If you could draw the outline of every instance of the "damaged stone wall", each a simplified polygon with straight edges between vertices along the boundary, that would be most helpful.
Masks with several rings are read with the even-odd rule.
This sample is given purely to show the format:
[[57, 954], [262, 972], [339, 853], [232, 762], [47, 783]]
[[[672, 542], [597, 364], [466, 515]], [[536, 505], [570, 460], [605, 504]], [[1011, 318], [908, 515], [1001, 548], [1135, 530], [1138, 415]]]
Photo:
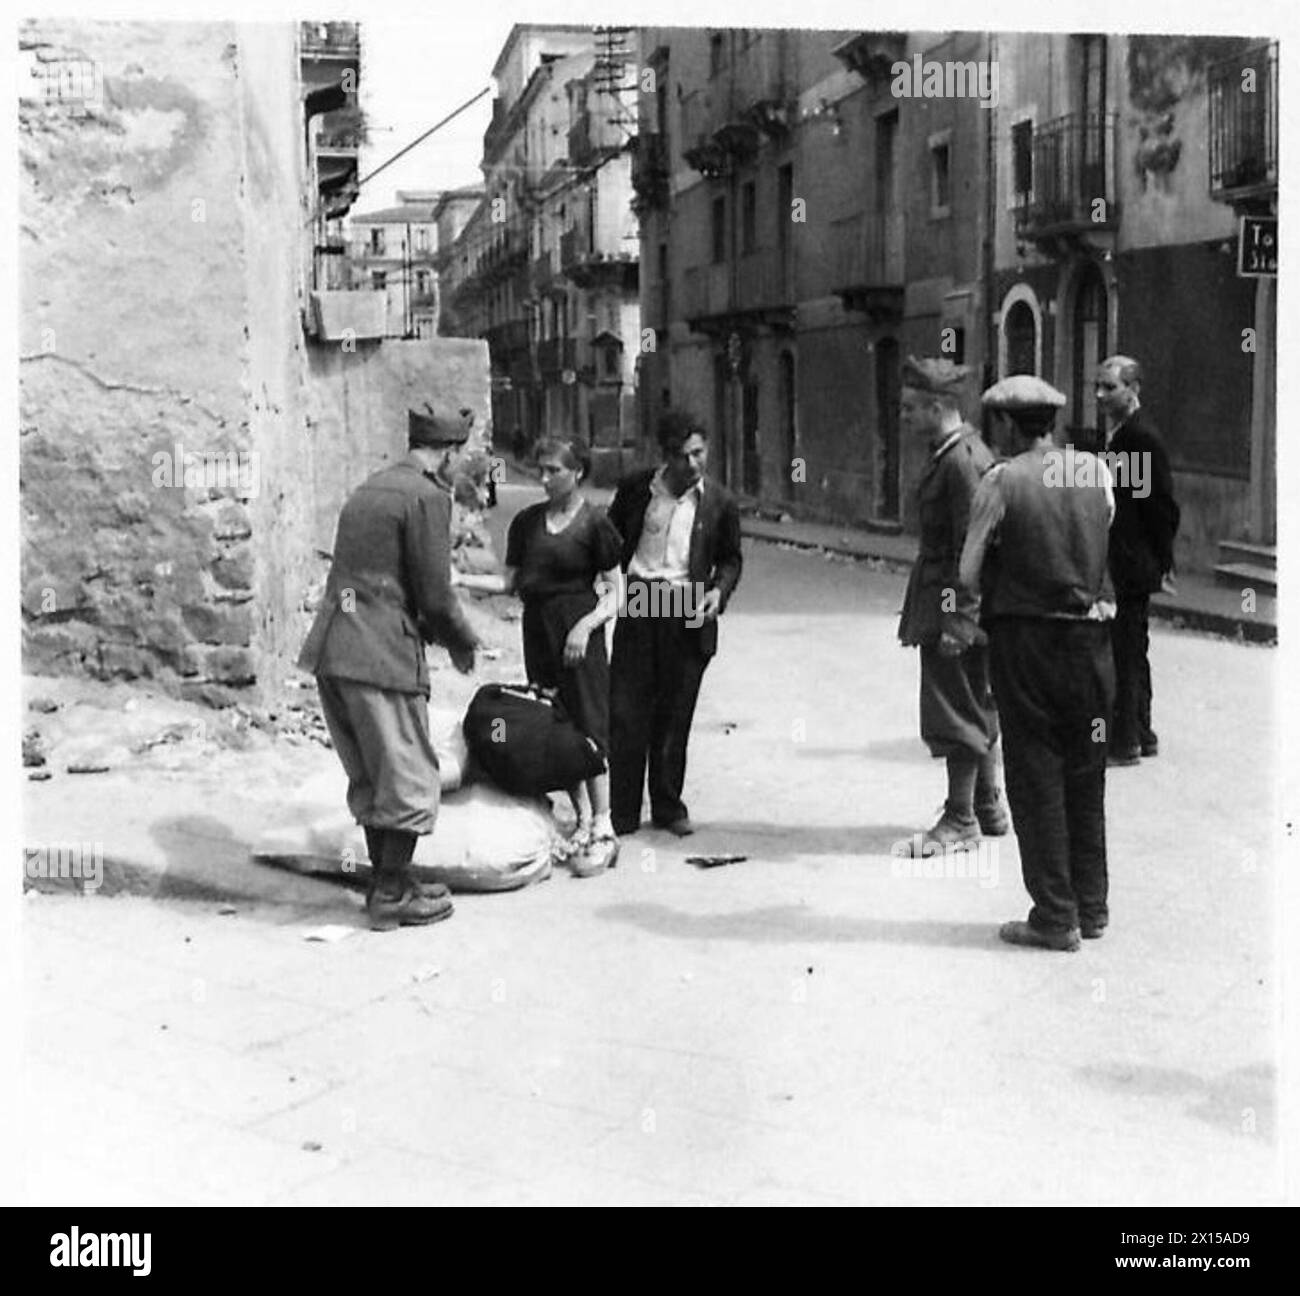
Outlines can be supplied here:
[[219, 452], [227, 465], [254, 462], [245, 363], [250, 336], [245, 282], [236, 32], [231, 24], [101, 24], [49, 19], [24, 23], [19, 45], [47, 81], [63, 67], [91, 69], [89, 99], [47, 101], [29, 93], [20, 104], [20, 451], [23, 521], [22, 578], [26, 668], [34, 671], [158, 677], [199, 696], [254, 680], [253, 625], [254, 572], [247, 501], [237, 471], [221, 490], [198, 484], [219, 474], [197, 470], [185, 486], [186, 455]]
[[[326, 345], [303, 337], [303, 265], [312, 225], [294, 24], [93, 23], [49, 19], [24, 23], [19, 44], [34, 76], [20, 105], [20, 453], [24, 668], [35, 673], [152, 679], [172, 693], [211, 702], [269, 701], [293, 669], [343, 498], [366, 476], [405, 451], [406, 407], [428, 401], [443, 413], [470, 407], [481, 433], [489, 423], [487, 348], [482, 341], [441, 339]], [[46, 74], [68, 67], [93, 69], [94, 97], [76, 103], [38, 93]]]

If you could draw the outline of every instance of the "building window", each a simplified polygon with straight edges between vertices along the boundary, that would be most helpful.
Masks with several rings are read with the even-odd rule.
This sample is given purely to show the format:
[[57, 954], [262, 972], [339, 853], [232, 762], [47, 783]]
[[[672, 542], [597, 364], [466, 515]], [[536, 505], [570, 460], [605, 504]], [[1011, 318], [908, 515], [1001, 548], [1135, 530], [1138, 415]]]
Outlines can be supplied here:
[[414, 232], [414, 249], [418, 252], [428, 252], [428, 231], [427, 227], [421, 226], [417, 226]]
[[1016, 207], [1027, 207], [1031, 201], [1033, 189], [1033, 122], [1031, 118], [1013, 124], [1011, 132], [1012, 173], [1014, 201]]
[[604, 350], [604, 371], [606, 377], [613, 378], [619, 376], [619, 357], [617, 349], [612, 346], [606, 346]]
[[748, 181], [742, 187], [742, 254], [752, 254], [756, 249], [756, 212], [757, 202], [755, 181]]
[[715, 264], [725, 262], [727, 257], [726, 202], [725, 195], [719, 195], [713, 199], [711, 210], [711, 234], [712, 260]]
[[372, 288], [377, 291], [382, 291], [386, 290], [387, 280], [386, 272], [377, 270], [371, 272], [371, 278]]
[[370, 251], [372, 255], [383, 256], [385, 251], [385, 230], [381, 227], [373, 227], [370, 232]]
[[715, 32], [710, 35], [709, 49], [710, 53], [710, 77], [716, 76], [723, 70], [725, 59], [724, 34], [720, 32]]
[[944, 218], [951, 214], [951, 182], [950, 173], [951, 151], [950, 133], [946, 131], [930, 138], [931, 217]]
[[416, 293], [422, 296], [427, 294], [429, 290], [429, 275], [427, 271], [418, 271], [416, 277]]

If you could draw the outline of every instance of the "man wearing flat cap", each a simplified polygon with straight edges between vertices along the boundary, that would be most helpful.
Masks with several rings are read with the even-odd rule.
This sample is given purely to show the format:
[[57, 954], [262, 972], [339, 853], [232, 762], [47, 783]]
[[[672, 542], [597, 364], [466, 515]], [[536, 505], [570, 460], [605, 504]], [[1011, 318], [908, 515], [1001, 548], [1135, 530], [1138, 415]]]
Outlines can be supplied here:
[[900, 414], [905, 433], [926, 438], [930, 452], [917, 487], [920, 535], [919, 552], [911, 572], [899, 627], [900, 642], [920, 649], [920, 731], [932, 755], [947, 762], [947, 793], [941, 818], [920, 838], [920, 849], [927, 854], [977, 841], [983, 833], [1003, 835], [1010, 825], [998, 785], [997, 762], [998, 719], [990, 691], [986, 647], [981, 634], [961, 642], [953, 632], [962, 624], [963, 607], [958, 587], [957, 568], [975, 490], [995, 459], [976, 429], [962, 421], [959, 392], [971, 371], [946, 359], [909, 359], [904, 364]]
[[[1066, 396], [1037, 377], [1018, 375], [1001, 381], [983, 394], [984, 406], [1008, 417], [1017, 453], [988, 472], [976, 492], [959, 568], [963, 596], [979, 602], [980, 624], [988, 634], [992, 683], [1003, 734], [1006, 789], [1020, 852], [1024, 884], [1033, 902], [1027, 921], [1005, 922], [998, 933], [1008, 943], [1062, 951], [1078, 950], [1081, 938], [1099, 938], [1108, 923], [1105, 813], [1106, 733], [1115, 690], [1108, 621], [1114, 612], [1107, 570], [1108, 537], [1115, 504], [1109, 471], [1101, 459], [1074, 449], [1071, 472], [1061, 472], [1063, 453], [1055, 447], [1051, 429]], [[959, 633], [968, 639], [977, 632], [971, 621]]]
[[411, 862], [418, 837], [432, 832], [440, 794], [439, 770], [428, 730], [427, 703], [431, 688], [423, 644], [431, 641], [446, 647], [458, 672], [471, 673], [478, 643], [450, 584], [451, 479], [470, 429], [465, 419], [409, 411], [407, 456], [372, 475], [349, 496], [341, 511], [326, 592], [297, 664], [316, 675], [323, 712], [333, 743], [349, 779], [348, 808], [365, 833], [373, 875], [366, 903], [373, 930], [429, 923], [451, 915], [452, 904], [444, 887], [421, 888], [412, 875]]

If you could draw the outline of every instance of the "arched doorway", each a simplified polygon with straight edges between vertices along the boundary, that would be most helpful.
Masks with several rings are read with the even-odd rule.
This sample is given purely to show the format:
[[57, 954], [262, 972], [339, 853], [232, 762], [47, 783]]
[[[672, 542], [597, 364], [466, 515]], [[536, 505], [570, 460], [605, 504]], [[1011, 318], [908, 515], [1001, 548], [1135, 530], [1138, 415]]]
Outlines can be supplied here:
[[1076, 282], [1071, 320], [1071, 362], [1072, 390], [1069, 431], [1071, 440], [1082, 449], [1099, 450], [1104, 434], [1099, 428], [1094, 386], [1096, 367], [1109, 350], [1107, 288], [1101, 272], [1094, 262], [1086, 262]]

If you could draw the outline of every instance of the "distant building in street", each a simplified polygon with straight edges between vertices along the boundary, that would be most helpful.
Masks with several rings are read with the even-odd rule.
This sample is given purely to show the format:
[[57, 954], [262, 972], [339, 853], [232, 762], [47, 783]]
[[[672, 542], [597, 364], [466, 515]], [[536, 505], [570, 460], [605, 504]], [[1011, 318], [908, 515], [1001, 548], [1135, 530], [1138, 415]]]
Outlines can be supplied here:
[[[713, 469], [741, 493], [775, 507], [897, 531], [906, 523], [909, 493], [926, 448], [901, 442], [898, 417], [900, 360], [908, 354], [947, 354], [982, 371], [986, 356], [980, 313], [983, 154], [979, 117], [954, 100], [896, 99], [875, 71], [923, 49], [904, 33], [865, 38], [851, 31], [656, 29], [641, 33], [646, 65], [655, 73], [653, 88], [643, 95], [634, 179], [642, 233], [644, 323], [655, 330], [655, 348], [641, 356], [642, 425], [648, 434], [665, 403], [689, 406], [713, 428]], [[941, 58], [980, 58], [981, 36], [927, 37], [929, 53]], [[860, 57], [874, 73], [866, 79], [853, 66]]]
[[[1078, 445], [1098, 444], [1093, 378], [1097, 360], [1115, 351], [1134, 356], [1144, 365], [1142, 404], [1169, 446], [1183, 518], [1178, 544], [1179, 567], [1208, 570], [1222, 558], [1271, 567], [1275, 528], [1275, 280], [1238, 275], [1238, 215], [1277, 213], [1277, 48], [1266, 41], [1239, 38], [1035, 33], [994, 35], [991, 48], [1001, 68], [1002, 98], [993, 116], [997, 142], [994, 172], [996, 227], [994, 284], [989, 307], [996, 329], [999, 373], [1038, 372], [1067, 394], [1067, 431]], [[1243, 551], [1234, 541], [1256, 542], [1260, 552]], [[1275, 578], [1259, 571], [1261, 586]]]
[[[1268, 44], [1225, 38], [664, 28], [641, 31], [642, 64], [655, 75], [642, 83], [632, 179], [641, 226], [642, 318], [652, 341], [639, 358], [640, 425], [646, 439], [667, 402], [691, 407], [712, 427], [714, 471], [759, 505], [881, 529], [912, 529], [911, 494], [927, 450], [899, 438], [899, 363], [909, 353], [949, 356], [973, 367], [966, 413], [978, 422], [977, 391], [1008, 372], [1035, 371], [1068, 393], [1064, 433], [1084, 445], [1098, 436], [1092, 376], [1098, 357], [1127, 351], [1146, 363], [1144, 402], [1169, 444], [1184, 512], [1180, 564], [1209, 569], [1220, 541], [1258, 541], [1259, 553], [1238, 546], [1227, 555], [1272, 567], [1275, 358], [1273, 280], [1237, 277], [1237, 214], [1276, 211], [1276, 50]], [[1241, 94], [1243, 62], [1258, 66], [1252, 94]]]
[[[452, 294], [447, 291], [447, 282], [455, 280], [454, 261], [457, 256], [457, 245], [466, 224], [481, 202], [484, 192], [481, 184], [438, 193], [433, 209], [434, 222], [436, 227], [435, 262], [439, 296], [439, 333], [448, 336], [466, 335], [467, 331], [461, 327], [458, 314], [450, 303]], [[468, 253], [464, 250], [463, 254], [468, 260]]]
[[446, 259], [443, 281], [447, 312], [462, 333], [487, 337], [492, 355], [494, 428], [497, 443], [523, 451], [549, 432], [578, 432], [594, 446], [597, 476], [612, 476], [637, 436], [634, 386], [640, 333], [638, 283], [640, 244], [632, 207], [630, 142], [635, 136], [636, 39], [631, 30], [520, 25], [513, 28], [492, 72], [499, 91], [484, 142], [484, 192]]
[[384, 293], [386, 335], [392, 337], [433, 337], [438, 331], [438, 297], [436, 267], [437, 231], [433, 201], [411, 201], [409, 195], [399, 193], [400, 205], [351, 216], [349, 256], [351, 287]]

